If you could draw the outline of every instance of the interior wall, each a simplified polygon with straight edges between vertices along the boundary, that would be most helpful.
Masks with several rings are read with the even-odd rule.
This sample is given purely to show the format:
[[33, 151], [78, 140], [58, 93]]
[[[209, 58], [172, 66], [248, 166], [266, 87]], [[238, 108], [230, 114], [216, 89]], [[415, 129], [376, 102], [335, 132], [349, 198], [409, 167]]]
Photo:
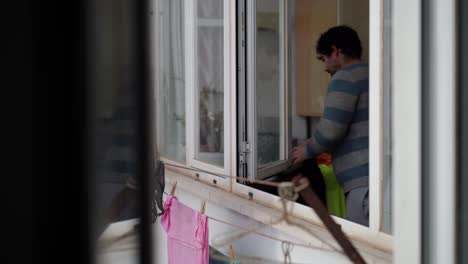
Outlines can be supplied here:
[[301, 140], [306, 138], [306, 116], [311, 117], [311, 131], [314, 130], [322, 114], [328, 82], [330, 77], [324, 70], [324, 64], [315, 58], [315, 44], [320, 34], [325, 31], [330, 27], [343, 24], [349, 25], [357, 31], [362, 43], [363, 51], [363, 60], [368, 62], [369, 52], [369, 0], [338, 0], [334, 1], [324, 0], [295, 0], [290, 8], [291, 23], [290, 34], [291, 61], [289, 63], [291, 70], [290, 75], [290, 88], [292, 115], [292, 137]]
[[351, 27], [356, 30], [361, 40], [363, 51], [363, 60], [368, 62], [369, 58], [369, 0], [338, 0], [338, 4], [337, 6], [338, 12], [337, 21], [339, 25], [347, 25]]
[[295, 36], [296, 44], [295, 42], [296, 53], [295, 57], [296, 71], [294, 75], [296, 79], [296, 114], [302, 116], [321, 116], [324, 105], [324, 99], [326, 94], [327, 84], [330, 78], [329, 74], [325, 72], [323, 63], [316, 59], [315, 45], [321, 34], [329, 28], [336, 25], [337, 19], [337, 5], [336, 1], [324, 0], [296, 0], [295, 27], [296, 34]]

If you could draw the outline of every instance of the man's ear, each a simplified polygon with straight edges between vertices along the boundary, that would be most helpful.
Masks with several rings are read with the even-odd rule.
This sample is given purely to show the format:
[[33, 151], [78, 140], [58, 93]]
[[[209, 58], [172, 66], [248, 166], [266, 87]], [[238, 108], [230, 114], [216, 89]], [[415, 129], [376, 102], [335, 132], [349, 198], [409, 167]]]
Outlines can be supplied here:
[[340, 52], [340, 48], [339, 50], [335, 45], [331, 45], [332, 52], [331, 55], [338, 56]]

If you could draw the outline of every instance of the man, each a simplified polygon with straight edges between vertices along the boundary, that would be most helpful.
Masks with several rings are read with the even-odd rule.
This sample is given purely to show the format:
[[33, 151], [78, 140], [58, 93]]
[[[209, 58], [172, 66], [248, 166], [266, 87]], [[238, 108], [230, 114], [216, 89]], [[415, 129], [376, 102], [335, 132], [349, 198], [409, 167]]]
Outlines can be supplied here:
[[343, 187], [346, 198], [346, 218], [351, 221], [368, 226], [369, 216], [368, 194], [369, 158], [368, 146], [369, 142], [368, 134], [369, 130], [368, 121], [369, 117], [368, 106], [368, 65], [361, 60], [362, 52], [361, 42], [356, 32], [348, 26], [337, 26], [330, 29], [321, 35], [316, 46], [317, 58], [325, 64], [325, 69], [331, 76], [328, 88], [323, 115], [310, 139], [293, 149], [293, 160], [294, 164], [301, 163], [307, 159], [314, 159], [322, 152], [332, 152], [333, 166], [337, 179]]

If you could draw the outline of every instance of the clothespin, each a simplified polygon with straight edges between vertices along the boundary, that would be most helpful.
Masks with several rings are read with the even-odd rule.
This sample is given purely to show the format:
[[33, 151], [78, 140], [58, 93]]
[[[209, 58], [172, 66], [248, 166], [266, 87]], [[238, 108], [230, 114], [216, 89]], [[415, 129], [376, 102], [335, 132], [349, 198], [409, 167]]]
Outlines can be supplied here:
[[232, 264], [236, 263], [235, 262], [234, 252], [232, 244], [230, 244], [230, 263]]
[[177, 183], [177, 182], [176, 180], [172, 187], [170, 194], [173, 195], [174, 195], [176, 189]]
[[204, 200], [203, 199], [200, 211], [201, 214], [204, 214], [205, 210], [206, 201]]
[[299, 195], [296, 191], [293, 182], [280, 182], [278, 188], [278, 192], [281, 198], [289, 200], [294, 201], [298, 199]]
[[206, 201], [204, 200], [203, 199], [202, 203], [199, 216], [199, 222], [201, 222], [201, 218], [204, 213], [205, 213], [205, 209]]

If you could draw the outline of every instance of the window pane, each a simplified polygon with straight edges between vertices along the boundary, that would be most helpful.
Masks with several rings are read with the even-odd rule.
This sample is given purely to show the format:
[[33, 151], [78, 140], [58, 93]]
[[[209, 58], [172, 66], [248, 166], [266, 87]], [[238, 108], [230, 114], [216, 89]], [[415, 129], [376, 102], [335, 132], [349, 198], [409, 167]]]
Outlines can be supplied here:
[[197, 17], [200, 18], [205, 18], [218, 19], [222, 20], [223, 18], [223, 0], [198, 0], [197, 9]]
[[183, 0], [161, 0], [160, 4], [159, 31], [159, 35], [157, 39], [157, 47], [159, 50], [158, 71], [157, 100], [157, 131], [160, 154], [165, 157], [174, 160], [184, 162], [186, 158], [185, 121], [185, 76], [184, 29]]
[[[218, 19], [220, 23], [215, 23], [208, 25], [198, 26], [196, 32], [196, 44], [197, 46], [195, 58], [197, 71], [196, 76], [196, 95], [198, 107], [198, 121], [196, 127], [198, 134], [198, 141], [196, 155], [196, 159], [215, 165], [224, 166], [224, 52], [223, 41], [224, 32], [222, 19]], [[218, 8], [218, 5], [211, 5], [211, 1], [206, 1], [197, 1], [199, 9], [210, 10], [209, 14], [216, 14], [215, 17], [223, 18], [223, 8]]]
[[280, 129], [282, 121], [283, 109], [282, 97], [280, 92], [282, 87], [281, 64], [283, 62], [281, 57], [280, 26], [280, 9], [278, 0], [258, 0], [257, 3], [256, 21], [257, 25], [256, 32], [257, 36], [256, 41], [256, 81], [257, 139], [257, 166], [261, 168], [276, 161], [284, 159], [281, 149], [281, 143], [285, 133]]

